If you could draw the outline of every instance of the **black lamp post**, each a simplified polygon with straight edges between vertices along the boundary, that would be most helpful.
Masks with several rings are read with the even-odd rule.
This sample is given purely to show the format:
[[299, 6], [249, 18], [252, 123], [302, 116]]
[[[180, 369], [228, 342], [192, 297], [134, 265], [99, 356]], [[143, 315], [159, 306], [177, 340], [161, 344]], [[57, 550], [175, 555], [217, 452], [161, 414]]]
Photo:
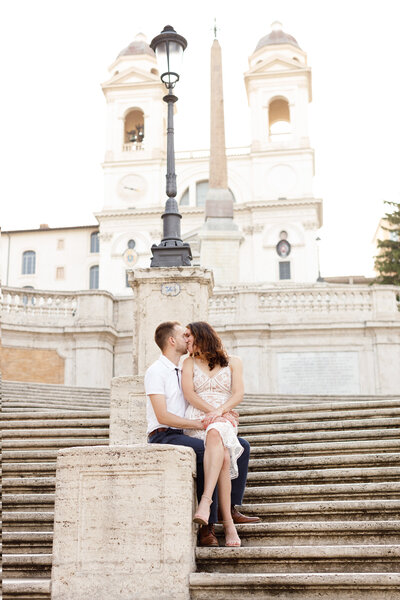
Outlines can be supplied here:
[[179, 71], [183, 53], [187, 45], [186, 39], [176, 33], [172, 26], [167, 25], [161, 33], [152, 40], [150, 46], [155, 51], [161, 72], [161, 80], [169, 92], [163, 99], [168, 105], [167, 154], [166, 193], [168, 197], [162, 217], [163, 221], [163, 237], [159, 245], [152, 244], [152, 252], [151, 267], [161, 267], [190, 266], [192, 258], [190, 244], [182, 242], [180, 224], [181, 216], [175, 196], [177, 192], [176, 183], [174, 143], [173, 107], [178, 98], [171, 92], [179, 79]]

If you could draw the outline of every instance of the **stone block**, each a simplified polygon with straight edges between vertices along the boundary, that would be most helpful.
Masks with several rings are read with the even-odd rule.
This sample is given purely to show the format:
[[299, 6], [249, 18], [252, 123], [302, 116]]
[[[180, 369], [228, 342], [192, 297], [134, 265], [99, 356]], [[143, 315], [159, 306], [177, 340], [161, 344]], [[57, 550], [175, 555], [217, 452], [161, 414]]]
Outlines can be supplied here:
[[195, 534], [192, 519], [194, 492], [195, 456], [191, 448], [164, 445], [106, 446], [67, 449], [59, 452], [57, 466], [52, 579], [52, 600], [152, 600], [189, 600], [189, 574], [194, 571]]
[[213, 275], [211, 271], [200, 267], [174, 267], [172, 268], [138, 268], [129, 274], [129, 280], [134, 293], [133, 370], [133, 375], [144, 375], [145, 371], [160, 355], [160, 351], [154, 341], [154, 333], [157, 326], [164, 321], [178, 321], [185, 325], [191, 321], [208, 320], [208, 301], [213, 289]]
[[111, 387], [110, 416], [110, 445], [118, 445], [145, 444], [147, 440], [146, 429], [147, 431], [146, 408], [146, 397], [144, 388], [143, 377], [134, 377], [126, 376], [112, 378]]

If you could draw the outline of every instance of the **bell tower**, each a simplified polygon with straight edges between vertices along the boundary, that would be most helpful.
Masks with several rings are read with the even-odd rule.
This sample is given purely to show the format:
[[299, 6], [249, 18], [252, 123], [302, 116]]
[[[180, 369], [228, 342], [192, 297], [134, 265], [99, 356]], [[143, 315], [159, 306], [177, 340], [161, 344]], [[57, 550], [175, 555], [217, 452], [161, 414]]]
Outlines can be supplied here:
[[110, 77], [102, 86], [107, 104], [107, 127], [105, 161], [103, 166], [105, 177], [105, 195], [104, 208], [122, 208], [140, 204], [151, 205], [156, 198], [159, 203], [158, 187], [159, 169], [155, 180], [155, 165], [159, 166], [165, 146], [165, 111], [162, 99], [164, 92], [158, 73], [155, 54], [148, 44], [143, 34], [138, 34], [133, 42], [121, 51], [109, 69]]
[[316, 282], [318, 275], [318, 265], [317, 230], [322, 226], [322, 201], [313, 197], [314, 151], [310, 145], [308, 130], [308, 106], [312, 99], [311, 70], [307, 63], [307, 56], [293, 36], [283, 31], [281, 22], [273, 22], [270, 33], [260, 39], [249, 61], [249, 68], [244, 77], [251, 117], [251, 143], [250, 154], [252, 165], [254, 200], [268, 207], [268, 217], [263, 234], [262, 247], [265, 259], [266, 279], [270, 281], [285, 280], [304, 282]]

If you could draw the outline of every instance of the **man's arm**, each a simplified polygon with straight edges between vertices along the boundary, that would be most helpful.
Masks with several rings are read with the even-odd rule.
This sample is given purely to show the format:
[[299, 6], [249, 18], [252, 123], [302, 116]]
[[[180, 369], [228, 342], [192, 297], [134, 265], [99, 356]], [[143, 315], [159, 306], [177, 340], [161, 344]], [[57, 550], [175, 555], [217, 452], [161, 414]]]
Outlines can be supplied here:
[[192, 420], [181, 417], [167, 411], [165, 396], [161, 394], [148, 394], [157, 419], [160, 424], [176, 428], [195, 429], [204, 429], [201, 419]]

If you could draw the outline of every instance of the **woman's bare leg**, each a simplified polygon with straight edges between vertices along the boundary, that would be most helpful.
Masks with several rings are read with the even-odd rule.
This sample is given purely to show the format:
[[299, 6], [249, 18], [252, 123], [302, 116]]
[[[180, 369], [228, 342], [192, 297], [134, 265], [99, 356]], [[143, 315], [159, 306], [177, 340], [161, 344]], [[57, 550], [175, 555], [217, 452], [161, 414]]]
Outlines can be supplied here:
[[205, 450], [203, 462], [204, 470], [204, 484], [203, 495], [195, 515], [195, 519], [200, 519], [208, 522], [210, 509], [211, 499], [220, 474], [224, 459], [224, 448], [220, 434], [216, 429], [212, 429], [207, 433]]
[[224, 459], [218, 482], [218, 499], [223, 521], [225, 533], [226, 545], [240, 546], [240, 539], [237, 533], [236, 528], [233, 522], [231, 512], [231, 489], [230, 466], [230, 457], [229, 452], [225, 447], [224, 452]]

